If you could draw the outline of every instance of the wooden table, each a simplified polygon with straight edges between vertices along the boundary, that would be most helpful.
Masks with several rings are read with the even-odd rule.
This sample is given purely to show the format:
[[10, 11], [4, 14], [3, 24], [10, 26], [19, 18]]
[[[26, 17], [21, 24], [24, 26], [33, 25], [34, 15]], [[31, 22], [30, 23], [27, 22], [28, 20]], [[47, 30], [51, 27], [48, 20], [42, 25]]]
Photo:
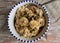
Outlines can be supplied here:
[[[41, 40], [37, 42], [34, 43], [60, 43], [60, 0], [57, 0], [53, 2], [45, 5], [49, 13], [50, 21], [51, 21], [50, 24], [49, 28], [50, 26], [49, 31], [47, 34], [47, 40]], [[13, 35], [12, 37], [11, 34], [9, 32], [7, 24], [7, 18], [9, 17], [7, 17], [10, 9], [14, 4], [20, 1], [21, 0], [0, 0], [0, 43], [23, 43], [19, 41], [14, 38], [13, 39]], [[42, 4], [43, 3], [48, 1], [50, 0], [35, 0]]]

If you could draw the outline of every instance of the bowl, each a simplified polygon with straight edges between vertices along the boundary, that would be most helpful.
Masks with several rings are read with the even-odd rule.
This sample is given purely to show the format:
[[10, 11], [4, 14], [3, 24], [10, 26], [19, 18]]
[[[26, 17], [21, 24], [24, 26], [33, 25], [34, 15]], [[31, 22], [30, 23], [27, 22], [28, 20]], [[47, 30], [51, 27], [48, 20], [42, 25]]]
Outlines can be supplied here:
[[[48, 13], [45, 6], [43, 4], [43, 6], [37, 2], [32, 0], [26, 0], [19, 2], [15, 5], [13, 6], [9, 13], [8, 18], [8, 27], [10, 28], [8, 28], [12, 36], [13, 34], [14, 38], [17, 38], [15, 39], [22, 41], [20, 42], [24, 42], [28, 43], [37, 41], [43, 38], [48, 30], [49, 28], [49, 24], [50, 20], [48, 14]], [[40, 35], [38, 35], [35, 37], [31, 38], [27, 39], [29, 38], [20, 37], [20, 36], [17, 32], [14, 25], [14, 19], [16, 11], [20, 6], [25, 6], [23, 5], [29, 4], [29, 3], [37, 5], [40, 7], [41, 7], [42, 11], [43, 9], [45, 20], [45, 26], [44, 26], [39, 34]]]

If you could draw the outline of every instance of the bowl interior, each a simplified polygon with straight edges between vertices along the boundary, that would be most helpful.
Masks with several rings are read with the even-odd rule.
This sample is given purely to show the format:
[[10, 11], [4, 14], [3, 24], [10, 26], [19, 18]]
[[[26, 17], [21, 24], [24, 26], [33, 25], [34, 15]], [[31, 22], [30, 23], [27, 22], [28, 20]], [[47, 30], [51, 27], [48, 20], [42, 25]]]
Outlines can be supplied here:
[[[48, 14], [47, 16], [46, 12], [42, 6], [31, 2], [23, 2], [23, 3], [16, 5], [13, 9], [10, 14], [10, 21], [12, 21], [8, 24], [10, 24], [10, 29], [11, 27], [10, 31], [11, 31], [13, 35], [17, 37], [17, 39], [26, 40], [32, 40], [37, 39], [37, 38], [42, 36], [45, 32], [47, 30], [48, 24]], [[22, 6], [26, 4], [32, 4], [36, 5], [42, 9], [44, 13], [45, 22], [45, 26], [43, 27], [41, 31], [36, 37], [31, 38], [27, 39], [29, 38], [20, 37], [19, 33], [17, 32], [14, 26], [14, 18], [17, 8], [21, 7]], [[14, 12], [14, 13], [13, 14], [13, 12]], [[14, 17], [11, 17], [12, 16]], [[14, 30], [14, 31], [13, 32], [13, 30]]]

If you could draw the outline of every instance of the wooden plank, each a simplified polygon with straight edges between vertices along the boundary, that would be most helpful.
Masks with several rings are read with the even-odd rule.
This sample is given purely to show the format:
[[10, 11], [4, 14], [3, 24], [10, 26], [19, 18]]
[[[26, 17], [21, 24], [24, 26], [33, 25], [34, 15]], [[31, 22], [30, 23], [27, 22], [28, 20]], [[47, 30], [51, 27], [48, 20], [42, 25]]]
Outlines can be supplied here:
[[[60, 43], [60, 0], [57, 0], [53, 2], [46, 5], [46, 7], [49, 13], [50, 21], [51, 21], [50, 24], [49, 28], [50, 26], [49, 31], [47, 35], [47, 40], [43, 41], [45, 40], [41, 40], [37, 42], [34, 43]], [[11, 7], [16, 3], [22, 0], [0, 0], [0, 43], [20, 43], [22, 42], [18, 41], [10, 35], [7, 24], [7, 18], [9, 17], [7, 17]], [[47, 2], [48, 1], [50, 0], [35, 0], [42, 4], [43, 3]]]

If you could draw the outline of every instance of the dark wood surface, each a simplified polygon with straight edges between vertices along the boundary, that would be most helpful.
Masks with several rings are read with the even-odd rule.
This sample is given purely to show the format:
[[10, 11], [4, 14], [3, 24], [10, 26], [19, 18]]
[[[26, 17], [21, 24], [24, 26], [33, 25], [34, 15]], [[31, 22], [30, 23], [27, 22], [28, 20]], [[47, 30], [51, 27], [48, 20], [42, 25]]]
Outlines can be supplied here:
[[[49, 32], [47, 34], [47, 40], [45, 39], [40, 40], [40, 41], [34, 43], [60, 43], [60, 0], [57, 0], [53, 2], [45, 5], [49, 13], [50, 21], [50, 25]], [[7, 18], [9, 17], [7, 17], [10, 10], [13, 5], [14, 7], [14, 3], [15, 4], [21, 0], [0, 0], [0, 43], [23, 43], [17, 40], [12, 36], [11, 35], [9, 32], [8, 28], [7, 24], [8, 26], [7, 22]], [[42, 4], [43, 3], [48, 1], [50, 0], [35, 0]]]

